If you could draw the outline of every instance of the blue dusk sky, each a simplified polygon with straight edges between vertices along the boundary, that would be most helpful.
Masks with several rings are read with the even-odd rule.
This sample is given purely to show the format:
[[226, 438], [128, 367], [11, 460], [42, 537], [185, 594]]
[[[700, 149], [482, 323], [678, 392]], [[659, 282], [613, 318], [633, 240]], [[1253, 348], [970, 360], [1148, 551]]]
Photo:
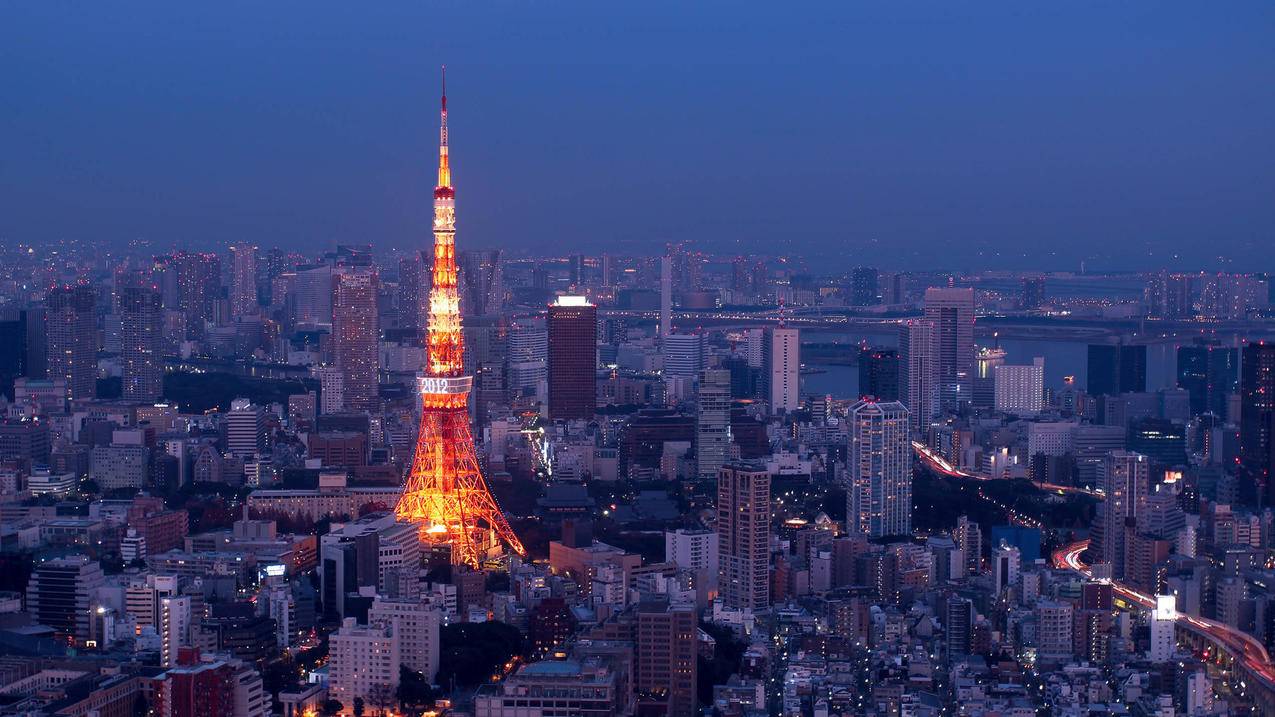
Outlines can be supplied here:
[[657, 252], [665, 241], [690, 241], [710, 252], [800, 254], [832, 270], [859, 263], [901, 268], [1138, 269], [1163, 267], [1275, 269], [1275, 2], [1189, 2], [672, 2], [427, 1], [11, 2], [0, 0], [0, 242], [81, 239], [119, 246], [132, 239], [207, 248], [238, 240], [307, 251], [340, 243], [372, 242], [381, 251], [426, 245], [437, 141], [438, 65], [447, 63], [460, 245], [522, 252]]

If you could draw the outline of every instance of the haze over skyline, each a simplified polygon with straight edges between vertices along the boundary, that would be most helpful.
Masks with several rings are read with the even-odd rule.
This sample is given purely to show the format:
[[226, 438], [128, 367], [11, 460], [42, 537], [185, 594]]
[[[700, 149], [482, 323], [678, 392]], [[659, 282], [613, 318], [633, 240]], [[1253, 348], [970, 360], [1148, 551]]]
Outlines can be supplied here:
[[530, 3], [463, 4], [392, 2], [357, 8], [331, 3], [226, 3], [205, 7], [139, 2], [121, 6], [7, 5], [0, 23], [0, 62], [8, 100], [0, 109], [0, 242], [15, 243], [71, 238], [120, 245], [132, 238], [200, 247], [242, 240], [303, 251], [356, 241], [403, 249], [428, 247], [439, 63], [447, 63], [460, 233], [465, 244], [534, 252], [597, 249], [653, 254], [667, 241], [693, 241], [706, 251], [807, 255], [838, 269], [857, 263], [902, 267], [1090, 269], [1205, 268], [1269, 271], [1275, 197], [1275, 95], [1268, 80], [1275, 65], [1275, 9], [1259, 1], [1228, 3], [1224, 14], [1190, 3], [1079, 3], [1050, 7], [993, 2], [959, 7], [927, 2], [876, 8], [828, 3], [789, 15], [771, 5]]

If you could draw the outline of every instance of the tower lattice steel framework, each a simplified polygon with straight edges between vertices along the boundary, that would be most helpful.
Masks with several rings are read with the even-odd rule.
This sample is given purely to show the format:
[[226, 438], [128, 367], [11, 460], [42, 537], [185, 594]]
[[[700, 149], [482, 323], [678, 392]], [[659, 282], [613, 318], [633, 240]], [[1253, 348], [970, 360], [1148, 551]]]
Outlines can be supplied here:
[[427, 365], [419, 382], [423, 409], [414, 459], [395, 513], [399, 519], [419, 523], [423, 540], [435, 544], [450, 544], [452, 563], [476, 566], [502, 543], [521, 555], [526, 553], [482, 477], [470, 428], [467, 403], [473, 377], [464, 374], [463, 345], [455, 254], [455, 205], [449, 165], [446, 90], [444, 69], [441, 115], [438, 182], [434, 192], [434, 254], [428, 318]]

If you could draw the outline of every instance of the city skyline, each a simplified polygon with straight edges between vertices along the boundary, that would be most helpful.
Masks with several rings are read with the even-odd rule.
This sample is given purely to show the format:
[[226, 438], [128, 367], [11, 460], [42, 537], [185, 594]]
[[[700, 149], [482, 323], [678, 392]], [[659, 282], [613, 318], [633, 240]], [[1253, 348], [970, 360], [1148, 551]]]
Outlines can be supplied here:
[[[480, 9], [402, 4], [348, 18], [330, 5], [308, 6], [302, 17], [230, 6], [212, 18], [170, 5], [108, 19], [88, 9], [75, 22], [44, 5], [10, 8], [12, 38], [1, 56], [15, 81], [22, 111], [0, 115], [0, 184], [0, 242], [46, 243], [63, 238], [119, 246], [128, 241], [187, 242], [192, 249], [241, 241], [292, 248], [366, 241], [406, 251], [417, 246], [428, 221], [429, 148], [416, 121], [429, 107], [432, 68], [446, 61], [462, 82], [465, 129], [454, 141], [466, 151], [471, 244], [533, 255], [560, 246], [579, 251], [601, 240], [635, 254], [668, 241], [693, 241], [722, 254], [802, 254], [831, 265], [925, 263], [940, 253], [950, 268], [1126, 269], [1270, 267], [1261, 248], [1271, 239], [1272, 149], [1260, 139], [1275, 114], [1275, 100], [1256, 89], [1275, 61], [1265, 42], [1273, 20], [1263, 3], [1234, 3], [1227, 14], [1195, 12], [1187, 4], [1132, 3], [1102, 10], [1103, 23], [1087, 7], [1021, 9], [997, 2], [964, 9], [926, 2], [904, 10], [828, 5], [824, 22], [800, 15], [772, 23], [755, 8], [734, 6], [725, 26], [712, 7], [680, 8], [681, 33], [634, 6], [604, 11], [579, 4], [533, 10], [507, 6], [498, 21]], [[449, 27], [422, 46], [417, 30], [431, 22]], [[658, 218], [637, 197], [664, 196]], [[501, 51], [475, 56], [473, 49], [499, 38]], [[326, 72], [323, 83], [301, 82], [311, 66]], [[186, 28], [196, 17], [209, 24], [204, 35]], [[749, 212], [779, 199], [783, 212]], [[162, 52], [165, 64], [140, 61]]]

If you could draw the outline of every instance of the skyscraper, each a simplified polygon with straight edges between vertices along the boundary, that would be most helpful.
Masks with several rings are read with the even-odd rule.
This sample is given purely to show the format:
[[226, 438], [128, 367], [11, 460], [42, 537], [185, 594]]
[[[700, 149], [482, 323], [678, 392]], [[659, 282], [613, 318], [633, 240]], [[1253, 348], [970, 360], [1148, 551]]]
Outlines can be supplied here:
[[799, 329], [781, 326], [765, 330], [764, 338], [762, 379], [765, 383], [765, 396], [773, 413], [794, 411], [799, 407], [800, 369], [800, 348]]
[[972, 400], [975, 352], [973, 337], [975, 304], [973, 288], [932, 288], [926, 290], [924, 316], [933, 326], [940, 409], [944, 411], [951, 411]]
[[718, 477], [717, 520], [719, 571], [719, 594], [728, 608], [762, 610], [769, 605], [770, 474], [763, 466], [744, 463], [730, 463], [722, 467]]
[[996, 367], [1004, 365], [1007, 352], [999, 347], [983, 348], [978, 349], [976, 356], [976, 373], [973, 384], [973, 406], [980, 408], [989, 408], [995, 406], [995, 379], [994, 374]]
[[504, 296], [500, 249], [462, 251], [458, 254], [461, 310], [464, 316], [486, 316], [500, 313], [503, 306]]
[[1235, 348], [1221, 346], [1220, 342], [1197, 339], [1193, 344], [1177, 347], [1177, 382], [1179, 387], [1188, 391], [1192, 416], [1210, 412], [1222, 418], [1226, 416], [1227, 396], [1238, 389], [1239, 353]]
[[407, 256], [400, 258], [398, 269], [399, 276], [397, 302], [399, 313], [399, 325], [405, 328], [419, 329], [424, 327], [424, 298], [427, 294], [428, 270], [418, 252], [412, 252]]
[[177, 265], [177, 290], [179, 307], [186, 314], [187, 339], [200, 340], [204, 338], [207, 323], [214, 320], [214, 305], [222, 296], [221, 271], [220, 259], [216, 254], [180, 252], [174, 257]]
[[849, 440], [847, 461], [849, 472], [849, 485], [847, 491], [847, 532], [874, 537], [911, 534], [912, 492], [911, 468], [912, 452], [909, 435], [909, 413], [904, 405], [896, 401], [883, 403], [872, 400], [861, 400], [851, 407], [847, 415]]
[[864, 347], [859, 354], [859, 398], [873, 397], [881, 401], [892, 401], [899, 400], [899, 352], [893, 349], [873, 348]]
[[1088, 346], [1087, 367], [1087, 391], [1091, 396], [1112, 395], [1123, 393], [1146, 391], [1147, 346], [1143, 345], [1103, 344], [1092, 344]]
[[596, 307], [583, 296], [561, 296], [549, 307], [547, 319], [548, 350], [549, 418], [554, 419], [591, 419], [596, 408], [596, 354], [597, 318]]
[[711, 481], [716, 478], [729, 453], [730, 435], [731, 379], [729, 370], [717, 369], [706, 369], [700, 373], [697, 403], [697, 426], [696, 443], [697, 473], [700, 480]]
[[163, 383], [162, 329], [163, 321], [163, 312], [160, 293], [152, 287], [124, 287], [119, 294], [119, 307], [121, 322], [122, 392], [123, 399], [138, 401], [154, 401], [162, 395]]
[[92, 398], [96, 395], [97, 356], [96, 297], [93, 288], [85, 285], [56, 287], [47, 293], [46, 312], [48, 351], [48, 374], [50, 378], [65, 379], [70, 400]]
[[1101, 480], [1107, 498], [1102, 506], [1102, 536], [1099, 554], [1102, 561], [1110, 564], [1113, 579], [1120, 580], [1125, 577], [1129, 554], [1132, 547], [1132, 537], [1136, 534], [1138, 519], [1144, 511], [1150, 491], [1150, 462], [1145, 455], [1123, 451], [1113, 451], [1106, 456], [1101, 473]]
[[374, 270], [361, 267], [343, 267], [336, 273], [333, 306], [333, 341], [335, 365], [342, 375], [345, 404], [346, 409], [363, 411], [372, 410], [378, 403], [379, 365], [379, 336], [377, 302], [377, 276]]
[[1262, 494], [1263, 489], [1270, 492], [1268, 503], [1275, 497], [1275, 481], [1270, 480], [1275, 447], [1275, 388], [1275, 343], [1257, 342], [1245, 345], [1242, 351], [1240, 393], [1240, 466], [1242, 473], [1241, 500], [1254, 503]]
[[660, 258], [660, 313], [659, 334], [662, 339], [670, 334], [672, 330], [671, 318], [672, 312], [673, 272], [672, 258], [666, 255]]
[[879, 304], [879, 270], [872, 267], [859, 267], [852, 270], [851, 293], [851, 304], [855, 306], [867, 306]]
[[1038, 309], [1044, 303], [1045, 289], [1045, 276], [1027, 276], [1021, 279], [1021, 295], [1019, 307], [1024, 310], [1031, 310]]
[[690, 377], [698, 375], [705, 365], [705, 337], [704, 333], [671, 333], [663, 337], [662, 354], [664, 365], [663, 372], [665, 376], [673, 376]]
[[238, 243], [230, 247], [232, 258], [231, 292], [230, 297], [232, 316], [237, 317], [252, 315], [258, 313], [257, 286], [257, 246], [246, 243]]
[[913, 430], [920, 436], [938, 413], [938, 382], [934, 327], [929, 320], [911, 320], [901, 324], [899, 334], [899, 399], [909, 410]]
[[1018, 415], [1033, 415], [1038, 413], [1044, 408], [1044, 359], [1038, 356], [1031, 365], [1001, 365], [994, 368], [994, 405], [996, 411]]

